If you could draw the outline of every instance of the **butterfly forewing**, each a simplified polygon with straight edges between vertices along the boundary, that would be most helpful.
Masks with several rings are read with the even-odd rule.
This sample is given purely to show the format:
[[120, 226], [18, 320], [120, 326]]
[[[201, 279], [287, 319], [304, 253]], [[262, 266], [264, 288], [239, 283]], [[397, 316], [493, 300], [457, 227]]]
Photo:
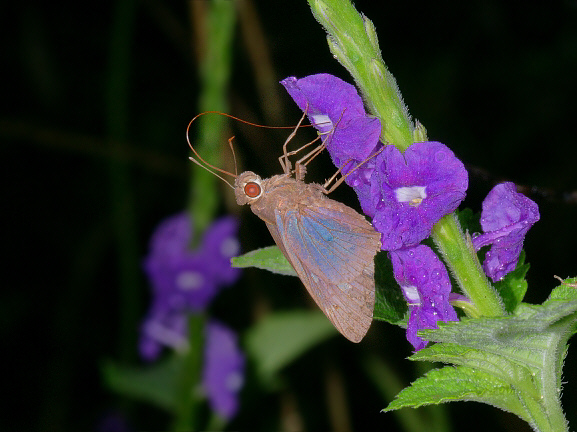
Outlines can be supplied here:
[[311, 267], [316, 265], [317, 271], [330, 280], [353, 280], [366, 266], [367, 262], [371, 261], [378, 246], [378, 237], [372, 227], [361, 216], [354, 212], [355, 217], [361, 217], [365, 226], [356, 226], [348, 222], [352, 215], [346, 220], [341, 220], [334, 216], [342, 214], [332, 209], [328, 209], [321, 207], [306, 207], [300, 209], [295, 217], [289, 219], [289, 225], [288, 230], [299, 230], [304, 243], [298, 243], [294, 246], [298, 248], [306, 247], [308, 251], [316, 251], [312, 256]]
[[366, 333], [371, 323], [374, 303], [374, 256], [380, 245], [380, 236], [362, 216], [343, 204], [325, 198], [317, 202], [315, 206], [298, 206], [298, 209], [283, 210], [283, 208], [275, 210], [277, 229], [267, 224], [276, 242], [283, 251], [315, 301], [339, 331], [351, 341], [359, 342]]

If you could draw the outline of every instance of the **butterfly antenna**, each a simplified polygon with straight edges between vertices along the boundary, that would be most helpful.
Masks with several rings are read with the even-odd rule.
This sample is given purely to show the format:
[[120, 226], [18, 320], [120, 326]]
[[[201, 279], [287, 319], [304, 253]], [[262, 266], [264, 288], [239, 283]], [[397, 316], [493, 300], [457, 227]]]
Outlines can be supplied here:
[[[203, 165], [197, 160], [193, 157], [189, 157], [189, 161], [190, 160], [196, 164], [209, 172], [223, 181], [230, 187], [233, 189], [235, 189], [233, 185], [227, 180], [212, 170]], [[207, 162], [202, 161], [205, 163]]]
[[[293, 126], [269, 126], [261, 125], [244, 120], [229, 114], [218, 111], [206, 111], [196, 115], [189, 123], [186, 129], [186, 141], [198, 160], [195, 160], [191, 157], [190, 159], [200, 166], [223, 180], [232, 187], [233, 186], [213, 171], [217, 171], [235, 178], [238, 176], [235, 153], [233, 148], [233, 156], [235, 163], [235, 174], [229, 172], [213, 165], [204, 160], [191, 144], [189, 137], [189, 133], [192, 123], [201, 116], [208, 114], [218, 114], [252, 126], [273, 129], [293, 129]], [[232, 150], [232, 144], [231, 142], [234, 137], [233, 137], [228, 140]], [[198, 162], [201, 161], [204, 165]], [[210, 170], [206, 167], [212, 168]], [[308, 124], [303, 126], [309, 126]]]
[[235, 176], [238, 176], [238, 172], [237, 165], [236, 157], [233, 144], [232, 143], [233, 138], [234, 140], [234, 136], [232, 136], [232, 137], [228, 139], [229, 146], [231, 150], [233, 157], [234, 164], [235, 170]]

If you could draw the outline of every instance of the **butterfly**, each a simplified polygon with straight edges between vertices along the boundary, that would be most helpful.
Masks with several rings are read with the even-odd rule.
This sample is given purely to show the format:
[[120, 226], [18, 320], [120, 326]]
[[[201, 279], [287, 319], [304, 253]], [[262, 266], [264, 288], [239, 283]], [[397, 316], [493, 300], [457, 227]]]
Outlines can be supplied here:
[[[256, 215], [265, 222], [275, 242], [295, 271], [316, 303], [340, 333], [353, 342], [360, 342], [371, 325], [375, 300], [374, 258], [381, 245], [381, 236], [363, 216], [346, 205], [326, 197], [335, 186], [328, 191], [324, 185], [303, 182], [307, 163], [325, 148], [324, 143], [297, 162], [293, 171], [288, 157], [300, 150], [287, 153], [286, 145], [296, 132], [296, 128], [283, 146], [283, 155], [279, 159], [285, 173], [264, 179], [249, 170], [235, 177], [234, 189], [237, 203], [241, 205], [248, 204]], [[303, 160], [312, 155], [308, 162]]]

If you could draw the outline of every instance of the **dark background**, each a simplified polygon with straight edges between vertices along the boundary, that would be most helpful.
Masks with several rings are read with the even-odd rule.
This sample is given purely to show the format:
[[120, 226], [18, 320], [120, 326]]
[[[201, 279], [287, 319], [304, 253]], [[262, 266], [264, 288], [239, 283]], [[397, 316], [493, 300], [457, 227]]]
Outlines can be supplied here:
[[[4, 259], [0, 311], [4, 400], [0, 409], [1, 430], [95, 430], [101, 418], [111, 411], [124, 413], [134, 429], [160, 430], [167, 427], [165, 414], [123, 400], [101, 386], [98, 367], [105, 358], [136, 364], [136, 328], [148, 304], [148, 287], [135, 262], [133, 277], [140, 288], [134, 295], [132, 312], [119, 310], [119, 264], [116, 237], [118, 233], [118, 200], [125, 200], [129, 212], [121, 231], [131, 236], [136, 257], [144, 256], [151, 230], [163, 218], [184, 208], [190, 169], [184, 131], [189, 120], [198, 112], [199, 78], [187, 2], [138, 0], [126, 26], [134, 25], [128, 69], [128, 85], [114, 90], [109, 81], [114, 2], [5, 2], [0, 5], [0, 27], [3, 58], [0, 104], [0, 147], [3, 170]], [[478, 212], [482, 198], [497, 181], [506, 179], [528, 187], [528, 193], [540, 206], [541, 220], [530, 232], [525, 244], [530, 269], [528, 301], [541, 303], [556, 284], [553, 275], [576, 276], [577, 166], [576, 132], [577, 62], [577, 1], [555, 1], [534, 5], [524, 2], [479, 1], [465, 2], [379, 2], [358, 0], [355, 6], [376, 24], [384, 60], [396, 78], [410, 112], [426, 126], [430, 138], [445, 143], [471, 167], [471, 189], [466, 204]], [[354, 430], [396, 428], [393, 416], [378, 411], [386, 405], [368, 380], [353, 366], [356, 347], [338, 339], [309, 353], [285, 372], [309, 431], [329, 429], [325, 414], [310, 408], [324, 394], [319, 377], [328, 356], [345, 373]], [[327, 71], [351, 82], [349, 75], [329, 54], [322, 29], [315, 21], [305, 1], [277, 2], [255, 1], [271, 58], [275, 80]], [[295, 124], [300, 115], [278, 85], [272, 108], [264, 109], [244, 39], [237, 28], [230, 94], [230, 114], [264, 123]], [[252, 283], [258, 277], [271, 304], [281, 308], [305, 304], [304, 291], [276, 276], [247, 271], [242, 283], [221, 298], [214, 310], [241, 331], [250, 326]], [[280, 171], [277, 160], [283, 135], [273, 131], [241, 129], [236, 147], [244, 166], [267, 176]], [[530, 430], [514, 418], [484, 405], [459, 403], [449, 406], [455, 430], [494, 430]], [[412, 372], [403, 359], [411, 353], [400, 329], [379, 323], [364, 347], [382, 355], [410, 382]], [[256, 390], [250, 390], [240, 416], [231, 427], [245, 430], [268, 429], [278, 414], [278, 403]], [[114, 100], [111, 91], [126, 92], [125, 144], [121, 153], [110, 142]], [[566, 361], [564, 403], [571, 424], [575, 427], [577, 394], [576, 353], [571, 349]], [[263, 225], [253, 215], [243, 211], [242, 239], [244, 251], [272, 243]], [[127, 167], [122, 195], [114, 172], [119, 165]], [[342, 191], [336, 196], [358, 207], [352, 194]], [[333, 174], [329, 165], [319, 168], [321, 178]]]

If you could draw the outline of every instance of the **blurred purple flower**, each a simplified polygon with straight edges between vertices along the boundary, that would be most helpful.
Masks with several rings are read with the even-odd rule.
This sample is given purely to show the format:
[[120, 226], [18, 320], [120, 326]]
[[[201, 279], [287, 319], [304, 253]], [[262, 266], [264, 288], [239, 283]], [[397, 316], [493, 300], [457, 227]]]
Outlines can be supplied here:
[[210, 257], [201, 255], [183, 250], [180, 255], [175, 255], [167, 259], [162, 256], [149, 255], [144, 263], [144, 270], [151, 283], [153, 292], [153, 301], [164, 305], [175, 310], [181, 310], [200, 311], [205, 309], [219, 291], [214, 275], [211, 271]]
[[501, 280], [506, 274], [515, 269], [522, 248], [525, 235], [534, 223], [538, 221], [540, 217], [537, 204], [522, 194], [517, 192], [514, 184], [509, 182], [496, 185], [489, 193], [483, 202], [480, 222], [484, 233], [473, 236], [472, 242], [476, 250], [488, 245], [492, 245], [485, 257], [483, 267], [487, 275], [495, 282]]
[[226, 285], [234, 283], [240, 275], [241, 269], [232, 267], [230, 262], [231, 258], [237, 256], [240, 252], [240, 244], [237, 236], [239, 225], [238, 219], [233, 216], [227, 216], [214, 221], [212, 225], [208, 228], [204, 235], [201, 250], [206, 254], [211, 257], [209, 264], [209, 269], [214, 276], [216, 283]]
[[232, 418], [236, 414], [239, 405], [238, 394], [243, 384], [243, 376], [245, 360], [243, 355], [238, 346], [236, 334], [226, 326], [213, 320], [207, 324], [203, 377], [203, 385], [212, 409], [227, 420]]
[[[335, 166], [342, 168], [342, 174], [346, 174], [377, 151], [381, 146], [379, 139], [381, 129], [380, 120], [367, 115], [362, 100], [354, 86], [330, 74], [317, 74], [298, 79], [291, 77], [284, 79], [281, 83], [303, 112], [307, 108], [307, 115], [312, 125], [323, 134], [327, 134], [324, 141]], [[370, 161], [362, 165], [346, 178], [345, 182], [354, 188], [358, 195], [364, 212], [372, 217], [374, 208], [370, 195], [370, 178], [375, 165]]]
[[403, 154], [395, 147], [389, 144], [376, 158], [376, 166], [371, 181], [371, 195], [377, 202], [373, 224], [377, 230], [382, 233], [382, 249], [391, 251], [404, 247], [414, 246], [429, 236], [433, 225], [443, 216], [455, 210], [464, 198], [468, 183], [468, 175], [463, 163], [457, 159], [451, 150], [440, 142], [420, 142], [410, 145]]
[[188, 348], [187, 330], [187, 314], [182, 311], [178, 311], [153, 304], [153, 308], [142, 323], [140, 331], [139, 352], [142, 359], [149, 362], [156, 360], [164, 347], [168, 347], [178, 351], [184, 350]]
[[170, 217], [161, 223], [151, 238], [149, 255], [143, 260], [143, 267], [152, 287], [152, 303], [150, 310], [141, 327], [140, 353], [144, 359], [153, 360], [157, 358], [163, 346], [177, 348], [178, 335], [183, 335], [186, 328], [186, 313], [205, 310], [219, 291], [220, 287], [234, 283], [240, 275], [240, 271], [231, 267], [230, 258], [239, 252], [239, 244], [237, 239], [238, 223], [235, 217], [225, 217], [217, 220], [207, 229], [200, 248], [194, 251], [190, 249], [192, 238], [192, 222], [185, 212]]
[[429, 246], [419, 245], [413, 248], [401, 249], [389, 252], [393, 267], [394, 277], [401, 287], [404, 296], [409, 306], [410, 313], [406, 333], [407, 339], [417, 351], [425, 347], [428, 342], [417, 336], [417, 331], [423, 329], [436, 329], [438, 321], [457, 321], [457, 314], [449, 302], [449, 297], [451, 293], [451, 284], [446, 268]]
[[155, 230], [151, 237], [149, 249], [150, 249], [150, 254], [159, 257], [163, 256], [170, 257], [179, 255], [188, 248], [192, 240], [193, 233], [192, 230], [192, 221], [187, 212], [183, 212], [170, 216], [162, 221]]
[[[238, 409], [238, 394], [243, 384], [244, 362], [244, 356], [238, 346], [237, 337], [233, 330], [212, 319], [205, 327], [204, 361], [202, 376], [202, 384], [212, 409], [227, 420], [233, 417]], [[179, 351], [189, 349], [187, 322], [188, 324], [188, 314], [184, 312], [173, 312], [159, 311], [149, 316], [143, 325], [139, 349], [142, 358], [149, 361], [154, 360], [158, 357], [163, 347], [167, 346]]]

